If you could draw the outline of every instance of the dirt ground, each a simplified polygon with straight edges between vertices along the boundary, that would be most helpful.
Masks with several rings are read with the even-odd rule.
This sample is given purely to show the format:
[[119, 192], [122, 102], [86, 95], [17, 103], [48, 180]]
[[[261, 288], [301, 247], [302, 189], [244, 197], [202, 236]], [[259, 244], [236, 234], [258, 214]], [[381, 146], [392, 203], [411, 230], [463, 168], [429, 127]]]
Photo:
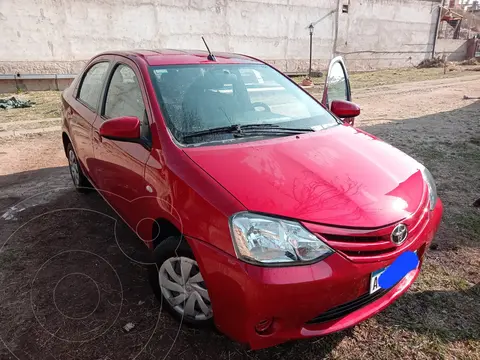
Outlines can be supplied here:
[[[216, 332], [181, 327], [160, 309], [149, 288], [142, 263], [148, 256], [143, 245], [114, 214], [96, 193], [81, 195], [75, 192], [71, 184], [59, 132], [0, 139], [0, 320], [0, 359], [82, 359], [102, 360], [125, 359], [307, 359], [480, 359], [480, 209], [472, 208], [471, 203], [480, 196], [480, 100], [463, 100], [463, 95], [480, 96], [480, 73], [463, 74], [431, 80], [378, 86], [382, 79], [363, 87], [352, 79], [354, 100], [362, 107], [362, 114], [356, 121], [357, 126], [383, 139], [423, 162], [432, 172], [445, 207], [444, 220], [433, 247], [428, 253], [421, 275], [408, 293], [383, 312], [351, 329], [327, 337], [289, 343], [262, 351], [249, 351]], [[121, 327], [130, 322], [136, 326], [128, 334]]]

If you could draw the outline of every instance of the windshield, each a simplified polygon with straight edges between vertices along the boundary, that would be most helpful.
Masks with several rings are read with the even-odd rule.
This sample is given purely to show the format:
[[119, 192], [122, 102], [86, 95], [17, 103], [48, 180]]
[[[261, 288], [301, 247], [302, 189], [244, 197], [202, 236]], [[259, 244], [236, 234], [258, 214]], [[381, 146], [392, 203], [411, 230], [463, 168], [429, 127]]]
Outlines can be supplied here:
[[[263, 126], [277, 129], [274, 136], [278, 136], [280, 130], [287, 128], [291, 131], [297, 129], [319, 130], [339, 124], [337, 120], [312, 98], [296, 86], [287, 78], [267, 65], [259, 64], [203, 64], [201, 65], [175, 65], [151, 67], [150, 74], [157, 92], [157, 96], [168, 127], [178, 141], [185, 144], [200, 143], [235, 139], [232, 129], [239, 129], [243, 126], [255, 125], [253, 136], [270, 136]], [[229, 126], [226, 132], [217, 131]], [[285, 137], [293, 132], [284, 132]]]

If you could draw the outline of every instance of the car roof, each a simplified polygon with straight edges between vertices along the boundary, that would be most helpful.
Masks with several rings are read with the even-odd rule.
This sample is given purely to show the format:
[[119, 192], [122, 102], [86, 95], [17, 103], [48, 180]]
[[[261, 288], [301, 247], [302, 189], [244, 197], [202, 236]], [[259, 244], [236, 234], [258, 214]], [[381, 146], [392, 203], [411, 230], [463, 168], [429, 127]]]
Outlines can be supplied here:
[[[208, 59], [208, 52], [199, 50], [186, 50], [164, 49], [160, 49], [158, 50], [139, 50], [117, 51], [113, 51], [100, 54], [101, 55], [109, 54], [110, 55], [118, 55], [128, 57], [136, 57], [144, 59], [148, 65], [154, 66], [169, 65], [194, 64], [198, 64], [215, 63]], [[216, 58], [216, 63], [230, 64], [253, 63], [261, 64], [261, 61], [245, 55], [231, 53], [217, 52], [213, 52]]]

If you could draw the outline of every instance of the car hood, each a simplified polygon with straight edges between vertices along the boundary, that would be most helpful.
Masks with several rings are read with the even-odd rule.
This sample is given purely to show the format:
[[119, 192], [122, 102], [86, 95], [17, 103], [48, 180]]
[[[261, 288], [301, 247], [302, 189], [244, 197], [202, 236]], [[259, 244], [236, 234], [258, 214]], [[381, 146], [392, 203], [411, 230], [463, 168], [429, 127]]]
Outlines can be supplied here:
[[250, 211], [271, 214], [310, 222], [349, 227], [380, 227], [394, 223], [409, 216], [417, 210], [427, 189], [418, 162], [394, 147], [364, 132], [348, 126], [341, 125], [323, 131], [287, 137], [218, 146], [207, 146], [184, 149], [188, 156], [224, 187]]

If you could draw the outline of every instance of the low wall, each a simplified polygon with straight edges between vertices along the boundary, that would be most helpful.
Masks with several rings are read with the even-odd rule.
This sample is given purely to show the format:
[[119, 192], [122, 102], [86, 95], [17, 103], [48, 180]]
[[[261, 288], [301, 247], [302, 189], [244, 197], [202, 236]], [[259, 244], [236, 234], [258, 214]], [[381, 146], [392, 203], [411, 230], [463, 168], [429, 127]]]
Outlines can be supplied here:
[[20, 91], [45, 91], [52, 90], [61, 91], [67, 88], [73, 81], [74, 77], [70, 75], [27, 75], [22, 76], [12, 75], [0, 75], [0, 93], [14, 93]]
[[467, 59], [468, 47], [468, 41], [463, 39], [438, 39], [436, 47], [436, 55], [441, 57], [445, 56], [447, 61], [461, 61]]

